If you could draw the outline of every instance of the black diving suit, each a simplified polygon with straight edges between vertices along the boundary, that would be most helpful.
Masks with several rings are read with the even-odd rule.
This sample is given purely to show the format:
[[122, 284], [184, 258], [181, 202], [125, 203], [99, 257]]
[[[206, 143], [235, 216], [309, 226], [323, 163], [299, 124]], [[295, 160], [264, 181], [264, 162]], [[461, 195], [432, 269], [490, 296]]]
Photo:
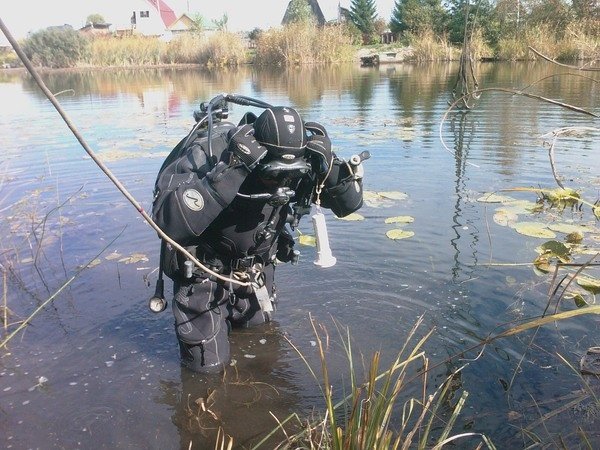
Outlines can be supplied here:
[[[230, 361], [228, 334], [232, 326], [250, 326], [270, 321], [276, 304], [274, 276], [276, 262], [292, 262], [297, 258], [289, 225], [295, 226], [302, 215], [309, 212], [311, 202], [315, 200], [315, 189], [318, 179], [304, 148], [295, 154], [297, 158], [274, 175], [264, 169], [274, 158], [273, 154], [263, 154], [250, 165], [243, 144], [241, 153], [231, 143], [240, 129], [248, 129], [220, 121], [212, 130], [211, 147], [208, 153], [206, 132], [200, 132], [179, 151], [179, 156], [160, 170], [168, 175], [157, 181], [153, 211], [154, 220], [169, 236], [182, 245], [208, 268], [231, 279], [249, 283], [249, 286], [241, 286], [233, 281], [223, 281], [198, 268], [168, 244], [163, 244], [161, 264], [165, 274], [174, 281], [174, 299], [172, 306], [183, 365], [200, 372], [218, 372]], [[351, 166], [331, 153], [331, 167], [320, 194], [321, 205], [331, 209], [341, 218], [362, 206], [362, 180], [355, 176]], [[323, 131], [318, 134], [331, 146]], [[306, 132], [302, 121], [302, 134]]]

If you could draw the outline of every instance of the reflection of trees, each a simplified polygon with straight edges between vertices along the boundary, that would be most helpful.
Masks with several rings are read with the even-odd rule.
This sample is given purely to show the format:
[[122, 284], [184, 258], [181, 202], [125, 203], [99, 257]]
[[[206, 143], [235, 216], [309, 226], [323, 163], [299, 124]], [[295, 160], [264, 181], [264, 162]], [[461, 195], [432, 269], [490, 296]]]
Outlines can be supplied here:
[[[233, 92], [239, 91], [243, 82], [248, 76], [248, 70], [242, 67], [230, 70], [226, 69], [211, 70], [195, 68], [191, 69], [151, 69], [68, 71], [51, 72], [43, 74], [44, 81], [52, 92], [59, 92], [72, 89], [75, 97], [92, 94], [102, 97], [109, 98], [122, 94], [132, 94], [141, 98], [143, 93], [148, 90], [168, 85], [179, 98], [193, 103], [198, 101], [207, 100], [218, 91]], [[22, 83], [39, 97], [44, 97], [31, 78], [27, 76]]]
[[[326, 91], [343, 91], [352, 89], [353, 77], [355, 70], [352, 65], [335, 65], [337, 66], [297, 67], [279, 67], [257, 68], [253, 74], [253, 88], [258, 94], [272, 95], [272, 93], [286, 93], [294, 104], [300, 107], [308, 107], [320, 100]], [[271, 101], [267, 97], [264, 101]]]

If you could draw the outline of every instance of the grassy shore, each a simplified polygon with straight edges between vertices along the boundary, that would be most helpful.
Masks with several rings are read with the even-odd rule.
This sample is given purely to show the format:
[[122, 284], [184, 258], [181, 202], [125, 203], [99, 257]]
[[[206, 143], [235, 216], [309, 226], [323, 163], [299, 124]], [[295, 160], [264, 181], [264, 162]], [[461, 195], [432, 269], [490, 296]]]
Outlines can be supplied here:
[[[22, 42], [28, 50], [31, 59], [39, 65], [52, 68], [77, 67], [122, 67], [196, 64], [211, 67], [234, 66], [242, 64], [277, 65], [325, 64], [359, 60], [363, 56], [381, 53], [396, 53], [398, 62], [452, 61], [460, 59], [461, 47], [451, 43], [446, 35], [441, 36], [429, 31], [424, 31], [417, 35], [406, 33], [398, 43], [384, 45], [361, 46], [356, 40], [356, 35], [349, 27], [342, 25], [322, 27], [306, 24], [292, 24], [285, 27], [275, 28], [262, 32], [250, 43], [235, 33], [220, 32], [208, 37], [201, 34], [188, 34], [177, 36], [168, 42], [155, 37], [98, 37], [84, 41], [85, 48], [78, 48], [79, 58], [66, 58], [62, 55], [70, 53], [66, 45], [64, 49], [53, 48], [51, 53], [44, 46], [43, 39], [37, 39], [33, 47], [31, 37]], [[517, 34], [500, 37], [496, 42], [491, 43], [486, 39], [482, 30], [475, 30], [470, 41], [470, 48], [475, 59], [515, 60], [532, 60], [537, 57], [527, 48], [532, 47], [551, 58], [566, 61], [584, 60], [589, 61], [600, 59], [600, 35], [593, 26], [570, 24], [560, 33], [548, 26], [540, 25]], [[20, 63], [13, 52], [5, 51], [0, 54], [0, 67], [15, 67]]]

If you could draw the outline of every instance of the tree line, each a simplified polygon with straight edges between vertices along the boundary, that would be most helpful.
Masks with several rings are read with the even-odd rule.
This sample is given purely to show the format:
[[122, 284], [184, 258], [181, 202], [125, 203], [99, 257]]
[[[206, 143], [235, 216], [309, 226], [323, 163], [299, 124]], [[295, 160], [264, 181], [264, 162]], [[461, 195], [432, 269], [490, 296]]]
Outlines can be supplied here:
[[[386, 23], [400, 41], [429, 32], [446, 37], [450, 43], [458, 44], [463, 41], [465, 30], [480, 30], [487, 43], [493, 47], [499, 43], [501, 39], [516, 37], [523, 34], [527, 30], [542, 26], [552, 29], [559, 38], [569, 31], [569, 27], [597, 38], [600, 37], [600, 3], [596, 0], [464, 0], [396, 0], [391, 16]], [[361, 33], [365, 44], [379, 42], [381, 30], [381, 20], [377, 15], [375, 0], [352, 0], [348, 18]]]

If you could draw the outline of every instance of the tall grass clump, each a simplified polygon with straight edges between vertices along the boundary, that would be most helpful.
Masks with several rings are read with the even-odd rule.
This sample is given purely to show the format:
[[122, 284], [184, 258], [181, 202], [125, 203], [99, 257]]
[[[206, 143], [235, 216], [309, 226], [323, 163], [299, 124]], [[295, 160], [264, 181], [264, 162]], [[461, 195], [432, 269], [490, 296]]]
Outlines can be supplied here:
[[206, 38], [200, 34], [196, 33], [185, 33], [174, 38], [167, 44], [166, 49], [162, 57], [163, 62], [167, 64], [199, 64], [201, 60], [207, 44]]
[[[422, 347], [432, 332], [414, 342], [417, 330], [422, 322], [421, 318], [413, 329], [391, 365], [385, 370], [380, 370], [380, 353], [375, 352], [365, 373], [364, 381], [359, 382], [358, 375], [348, 330], [343, 331], [338, 327], [349, 366], [349, 393], [338, 401], [339, 395], [332, 386], [327, 359], [328, 336], [323, 340], [312, 321], [320, 358], [322, 382], [320, 386], [325, 404], [324, 417], [304, 425], [304, 429], [292, 435], [287, 434], [287, 440], [280, 448], [300, 448], [346, 450], [371, 450], [440, 448], [447, 443], [461, 439], [476, 438], [481, 448], [484, 444], [490, 449], [496, 448], [485, 435], [473, 432], [451, 435], [453, 428], [469, 394], [465, 391], [453, 405], [452, 399], [458, 388], [455, 381], [459, 376], [459, 371], [454, 372], [438, 389], [430, 394], [427, 379], [428, 360]], [[421, 393], [419, 398], [410, 398], [405, 391], [415, 388], [412, 380], [422, 380], [416, 386]], [[294, 347], [306, 364], [315, 380], [320, 380], [300, 351]], [[282, 427], [292, 419], [293, 415], [280, 423]], [[262, 442], [253, 447], [259, 448]]]
[[259, 35], [256, 48], [255, 63], [263, 65], [275, 64], [284, 65], [294, 65], [320, 63], [331, 63], [352, 60], [354, 56], [353, 37], [346, 26], [319, 27], [311, 23], [291, 23], [281, 28], [268, 30]]
[[130, 36], [128, 37], [100, 37], [92, 40], [89, 62], [92, 66], [122, 66], [155, 65], [161, 63], [161, 58], [165, 51], [167, 43], [155, 38], [139, 36]]
[[200, 59], [200, 63], [210, 67], [233, 66], [242, 64], [247, 62], [247, 49], [245, 44], [237, 34], [221, 31], [211, 36], [207, 41], [201, 52]]
[[496, 54], [499, 59], [508, 60], [523, 60], [534, 59], [535, 55], [528, 50], [529, 45], [541, 53], [554, 59], [563, 60], [597, 60], [600, 56], [600, 33], [595, 29], [594, 25], [600, 26], [600, 23], [593, 21], [583, 21], [579, 23], [571, 23], [563, 30], [557, 30], [549, 24], [540, 24], [517, 35], [503, 37], [498, 40]]
[[450, 44], [446, 36], [441, 36], [437, 35], [431, 30], [426, 30], [417, 35], [413, 34], [407, 34], [408, 42], [413, 51], [413, 59], [419, 62], [430, 61], [446, 61], [459, 59], [460, 55], [460, 50]]

